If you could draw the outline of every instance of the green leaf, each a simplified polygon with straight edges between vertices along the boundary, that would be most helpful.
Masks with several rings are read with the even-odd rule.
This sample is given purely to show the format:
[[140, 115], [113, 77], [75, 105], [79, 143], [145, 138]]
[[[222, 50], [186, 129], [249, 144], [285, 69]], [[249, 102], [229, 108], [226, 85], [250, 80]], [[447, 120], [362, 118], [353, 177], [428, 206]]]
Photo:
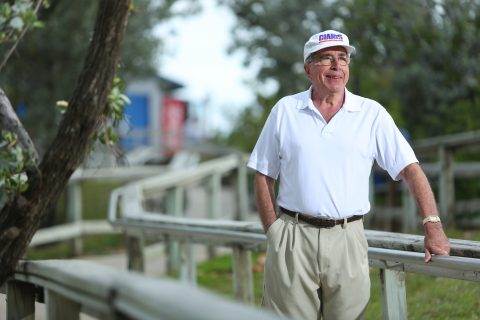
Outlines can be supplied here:
[[21, 30], [23, 28], [24, 24], [23, 20], [19, 17], [16, 17], [12, 19], [9, 24], [10, 27], [16, 30]]

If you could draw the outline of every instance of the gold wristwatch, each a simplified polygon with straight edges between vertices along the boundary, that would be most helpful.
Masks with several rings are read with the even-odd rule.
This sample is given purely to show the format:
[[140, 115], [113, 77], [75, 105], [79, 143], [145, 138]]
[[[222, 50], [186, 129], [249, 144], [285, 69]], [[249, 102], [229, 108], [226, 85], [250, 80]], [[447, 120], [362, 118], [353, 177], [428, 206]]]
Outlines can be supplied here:
[[441, 220], [439, 216], [437, 215], [429, 215], [424, 218], [422, 222], [424, 226], [427, 222], [431, 222], [436, 223], [441, 222]]

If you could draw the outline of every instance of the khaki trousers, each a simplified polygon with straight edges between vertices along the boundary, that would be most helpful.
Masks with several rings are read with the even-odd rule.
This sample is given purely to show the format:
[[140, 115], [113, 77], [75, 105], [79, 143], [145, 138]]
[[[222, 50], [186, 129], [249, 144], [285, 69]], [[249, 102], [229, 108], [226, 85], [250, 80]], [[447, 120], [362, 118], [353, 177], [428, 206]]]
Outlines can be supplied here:
[[330, 228], [318, 228], [303, 222], [295, 218], [282, 214], [270, 227], [267, 232], [267, 253], [265, 266], [264, 289], [262, 305], [271, 309], [276, 313], [298, 319], [350, 320], [355, 319], [361, 319], [370, 297], [370, 288], [369, 269], [367, 252], [368, 244], [364, 234], [363, 221], [359, 220]]

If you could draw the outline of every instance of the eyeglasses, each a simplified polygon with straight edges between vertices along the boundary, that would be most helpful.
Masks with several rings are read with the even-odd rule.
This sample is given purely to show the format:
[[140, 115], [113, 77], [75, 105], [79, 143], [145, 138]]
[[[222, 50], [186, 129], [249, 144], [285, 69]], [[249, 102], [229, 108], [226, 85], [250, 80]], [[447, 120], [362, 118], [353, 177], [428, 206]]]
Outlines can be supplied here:
[[347, 55], [341, 55], [337, 57], [335, 57], [331, 55], [317, 55], [313, 56], [310, 56], [307, 60], [308, 63], [312, 63], [317, 64], [324, 66], [330, 66], [335, 62], [333, 61], [337, 61], [337, 64], [341, 66], [345, 66], [349, 65], [350, 61], [350, 57]]

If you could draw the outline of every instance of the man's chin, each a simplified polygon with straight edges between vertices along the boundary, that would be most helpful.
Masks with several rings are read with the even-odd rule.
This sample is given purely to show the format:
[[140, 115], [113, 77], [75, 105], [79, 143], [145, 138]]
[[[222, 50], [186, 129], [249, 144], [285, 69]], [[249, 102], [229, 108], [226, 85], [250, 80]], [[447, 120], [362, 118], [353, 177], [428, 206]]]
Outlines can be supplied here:
[[329, 86], [327, 87], [331, 93], [343, 93], [345, 89], [345, 86], [341, 85], [336, 85], [332, 86]]

